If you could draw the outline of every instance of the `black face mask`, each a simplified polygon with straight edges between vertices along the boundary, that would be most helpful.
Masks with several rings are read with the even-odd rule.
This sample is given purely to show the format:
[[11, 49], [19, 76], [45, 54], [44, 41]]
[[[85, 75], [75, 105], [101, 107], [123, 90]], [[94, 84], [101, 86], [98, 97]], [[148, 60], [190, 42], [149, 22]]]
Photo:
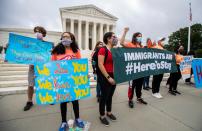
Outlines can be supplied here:
[[179, 53], [182, 54], [184, 53], [184, 50], [179, 50]]

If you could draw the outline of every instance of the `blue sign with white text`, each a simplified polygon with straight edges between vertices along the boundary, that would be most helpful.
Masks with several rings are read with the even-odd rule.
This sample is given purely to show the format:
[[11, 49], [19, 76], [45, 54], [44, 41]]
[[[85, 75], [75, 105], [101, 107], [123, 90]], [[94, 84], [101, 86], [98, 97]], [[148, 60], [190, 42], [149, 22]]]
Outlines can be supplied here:
[[9, 42], [8, 47], [6, 53], [6, 57], [5, 59], [9, 62], [23, 64], [30, 64], [34, 65], [36, 63], [41, 63], [50, 61], [51, 56], [51, 52], [50, 52], [53, 46], [53, 43], [49, 42], [47, 42], [28, 37], [15, 34], [11, 33], [9, 33]]

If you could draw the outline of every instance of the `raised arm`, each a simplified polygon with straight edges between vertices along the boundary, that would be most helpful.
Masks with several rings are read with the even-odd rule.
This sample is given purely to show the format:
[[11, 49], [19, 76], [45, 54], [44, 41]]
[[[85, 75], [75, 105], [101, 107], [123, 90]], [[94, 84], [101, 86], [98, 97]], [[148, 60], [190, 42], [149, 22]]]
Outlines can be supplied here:
[[125, 37], [127, 33], [129, 30], [129, 28], [127, 27], [125, 27], [122, 35], [120, 40], [120, 44], [124, 47], [126, 47], [125, 41]]

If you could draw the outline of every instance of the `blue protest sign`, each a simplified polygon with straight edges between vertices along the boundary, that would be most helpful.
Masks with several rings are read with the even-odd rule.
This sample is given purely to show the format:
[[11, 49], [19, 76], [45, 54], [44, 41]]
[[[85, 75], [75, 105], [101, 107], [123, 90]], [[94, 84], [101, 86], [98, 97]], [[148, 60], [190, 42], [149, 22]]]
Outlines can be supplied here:
[[192, 67], [193, 71], [195, 84], [197, 88], [202, 88], [202, 59], [193, 59], [192, 63]]
[[9, 43], [8, 48], [6, 52], [6, 58], [5, 58], [8, 62], [26, 64], [30, 64], [34, 65], [36, 63], [46, 62], [50, 61], [51, 51], [53, 44], [53, 43], [39, 40], [32, 38], [19, 35], [10, 33], [9, 36]]
[[72, 101], [85, 98], [90, 96], [90, 89], [88, 75], [88, 60], [86, 59], [72, 59], [74, 60], [69, 60], [55, 61], [42, 64], [39, 64], [35, 65], [35, 73], [36, 77], [35, 81], [36, 93], [36, 100], [37, 104], [44, 104], [59, 103], [63, 102]]

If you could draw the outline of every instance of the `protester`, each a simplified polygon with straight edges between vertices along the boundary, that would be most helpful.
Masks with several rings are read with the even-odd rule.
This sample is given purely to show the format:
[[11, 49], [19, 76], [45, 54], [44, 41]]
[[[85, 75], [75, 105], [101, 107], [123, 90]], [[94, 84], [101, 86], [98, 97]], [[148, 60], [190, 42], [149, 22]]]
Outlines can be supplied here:
[[176, 56], [176, 60], [177, 70], [179, 71], [171, 73], [170, 76], [169, 88], [169, 92], [170, 94], [175, 96], [177, 94], [182, 94], [177, 90], [178, 80], [182, 77], [180, 69], [180, 64], [183, 60], [182, 51], [183, 53], [184, 48], [185, 47], [181, 46], [179, 47], [174, 51], [176, 51], [175, 58]]
[[[91, 55], [92, 63], [93, 70], [94, 78], [98, 78], [95, 76], [97, 75], [96, 70], [97, 65], [98, 63], [97, 64], [95, 59], [94, 61], [95, 57], [97, 58], [98, 52], [101, 47], [103, 47], [103, 42], [99, 41], [96, 43], [96, 45]], [[96, 91], [97, 95], [96, 93], [97, 101], [98, 103], [100, 98], [101, 93], [100, 89], [100, 85], [98, 81], [98, 79], [96, 79], [97, 83], [96, 87]]]
[[[63, 32], [61, 36], [61, 41], [52, 51], [52, 58], [51, 58], [53, 61], [58, 60], [65, 60], [76, 59], [80, 59], [81, 57], [80, 51], [76, 42], [75, 37], [72, 33], [68, 32]], [[60, 104], [60, 108], [62, 120], [62, 122], [59, 128], [59, 131], [66, 131], [67, 125], [66, 115], [67, 111], [67, 102], [64, 102]], [[84, 122], [80, 119], [79, 112], [79, 101], [77, 100], [73, 101], [72, 102], [75, 118], [75, 123], [79, 128], [83, 128], [84, 126]]]
[[[162, 95], [159, 93], [160, 89], [160, 85], [163, 78], [163, 74], [159, 74], [157, 75], [153, 75], [152, 88], [152, 96], [156, 97], [157, 98], [162, 98]], [[155, 48], [163, 50], [163, 45], [164, 47], [163, 41], [164, 43], [165, 38], [161, 38], [157, 41], [159, 42], [151, 48]]]
[[[150, 87], [149, 86], [149, 82], [150, 76], [146, 76], [145, 78], [144, 76], [143, 84], [143, 88], [144, 90], [148, 90], [152, 88]], [[150, 38], [148, 38], [146, 43], [147, 45], [143, 48], [151, 48], [152, 46], [152, 42]]]
[[[132, 81], [132, 86], [133, 87], [129, 86], [128, 91], [128, 97], [129, 99], [128, 104], [130, 108], [133, 108], [134, 106], [133, 97], [134, 93], [134, 89], [135, 89], [137, 100], [137, 102], [141, 103], [146, 105], [147, 103], [147, 102], [143, 100], [142, 95], [142, 88], [144, 77], [140, 78], [139, 78]], [[134, 33], [132, 37], [132, 41], [130, 42], [125, 42], [125, 37], [129, 29], [127, 26], [125, 29], [124, 27], [124, 31], [120, 41], [120, 43], [123, 47], [130, 48], [143, 48], [142, 44], [141, 46], [142, 38], [142, 34], [140, 32]]]
[[[193, 69], [191, 67], [191, 71], [190, 78], [187, 78], [185, 81], [186, 84], [195, 85], [193, 84], [195, 83], [191, 82], [191, 78], [193, 73]], [[194, 59], [195, 55], [195, 52], [193, 51], [189, 51], [187, 55], [192, 55]]]
[[[109, 119], [113, 121], [116, 121], [117, 119], [112, 113], [112, 99], [116, 86], [116, 84], [114, 80], [114, 76], [113, 61], [112, 56], [111, 49], [118, 44], [118, 40], [114, 33], [112, 32], [108, 32], [104, 34], [103, 40], [106, 45], [106, 47], [103, 47], [99, 50], [98, 55], [98, 66], [101, 72], [98, 77], [98, 83], [100, 83], [101, 95], [99, 105], [100, 119], [101, 123], [105, 125], [105, 126], [109, 126], [109, 122], [106, 118], [107, 115]], [[105, 106], [107, 111], [105, 117]], [[107, 58], [105, 58], [106, 56], [107, 53]]]
[[[28, 91], [27, 89], [28, 100], [24, 108], [24, 111], [26, 111], [30, 109], [33, 105], [33, 100], [32, 102], [34, 91], [35, 82], [34, 69], [34, 65], [29, 65], [28, 78]], [[37, 26], [34, 28], [34, 32], [35, 34], [37, 39], [43, 41], [43, 39], [46, 35], [46, 31], [43, 27], [39, 26]]]

